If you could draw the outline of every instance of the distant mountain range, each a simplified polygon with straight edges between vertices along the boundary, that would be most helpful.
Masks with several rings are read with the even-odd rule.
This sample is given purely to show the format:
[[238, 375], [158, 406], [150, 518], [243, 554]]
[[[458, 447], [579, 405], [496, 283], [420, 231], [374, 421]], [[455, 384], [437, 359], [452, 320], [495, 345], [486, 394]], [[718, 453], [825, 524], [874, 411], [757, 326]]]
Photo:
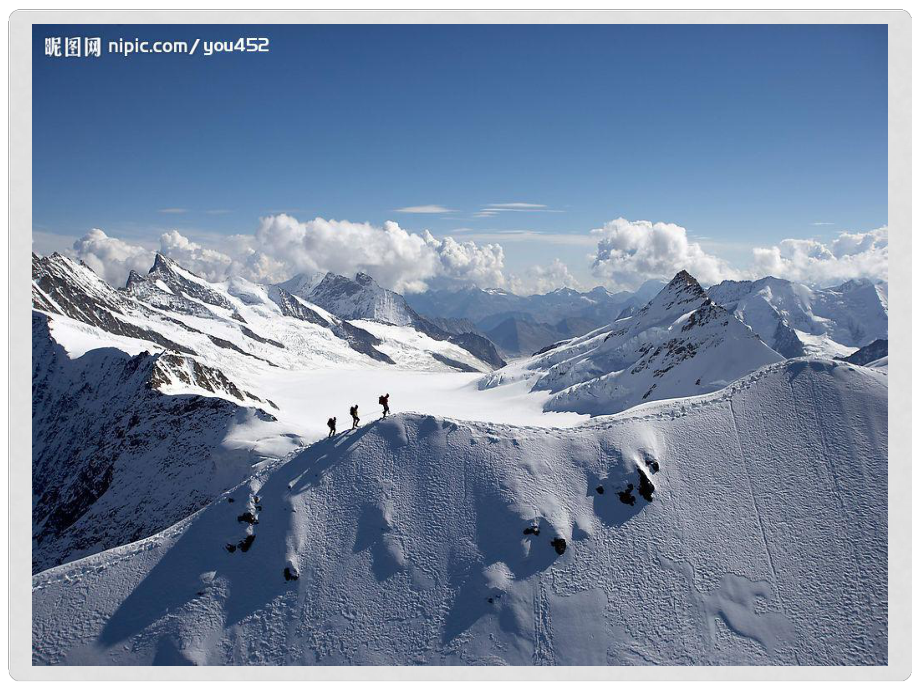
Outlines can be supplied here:
[[[834, 287], [817, 289], [782, 279], [767, 277], [756, 281], [725, 281], [706, 290], [713, 302], [726, 308], [747, 325], [773, 349], [788, 358], [810, 353], [831, 356], [845, 355], [877, 338], [887, 338], [887, 282], [853, 281]], [[660, 281], [647, 281], [635, 293], [625, 292], [612, 293], [601, 287], [583, 293], [564, 287], [546, 294], [523, 297], [501, 290], [484, 290], [473, 287], [456, 290], [439, 290], [407, 295], [406, 300], [415, 310], [429, 318], [461, 319], [472, 325], [510, 357], [528, 356], [554, 343], [580, 336], [638, 311], [666, 284]]]
[[586, 293], [567, 288], [561, 288], [545, 294], [522, 296], [498, 289], [485, 290], [473, 287], [456, 290], [439, 290], [406, 295], [407, 302], [424, 316], [466, 320], [473, 324], [504, 352], [511, 356], [528, 355], [559, 340], [580, 335], [612, 321], [627, 307], [641, 307], [665, 284], [660, 281], [648, 281], [637, 291], [612, 293], [600, 286]]

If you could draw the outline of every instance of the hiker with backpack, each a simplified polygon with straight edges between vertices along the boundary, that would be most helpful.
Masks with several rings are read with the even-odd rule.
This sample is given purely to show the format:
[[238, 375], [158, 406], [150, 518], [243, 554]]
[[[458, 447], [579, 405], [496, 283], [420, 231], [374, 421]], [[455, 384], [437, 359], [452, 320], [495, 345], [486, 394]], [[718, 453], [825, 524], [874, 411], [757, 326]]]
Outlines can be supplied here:
[[350, 408], [350, 413], [353, 420], [353, 425], [352, 429], [356, 429], [358, 427], [360, 420], [358, 414], [358, 405], [356, 404]]
[[386, 394], [379, 397], [378, 402], [383, 408], [383, 417], [387, 416], [389, 412], [389, 408], [388, 404], [389, 398], [389, 393]]
[[336, 417], [332, 417], [327, 421], [327, 425], [330, 430], [328, 437], [333, 437], [336, 432]]

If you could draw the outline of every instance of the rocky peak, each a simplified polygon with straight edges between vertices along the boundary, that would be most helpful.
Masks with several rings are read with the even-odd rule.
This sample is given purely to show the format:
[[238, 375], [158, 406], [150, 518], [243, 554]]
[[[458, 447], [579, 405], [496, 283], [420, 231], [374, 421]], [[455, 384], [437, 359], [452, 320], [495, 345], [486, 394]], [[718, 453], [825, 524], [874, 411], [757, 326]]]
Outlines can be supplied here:
[[153, 265], [148, 274], [148, 278], [159, 279], [178, 295], [183, 295], [217, 307], [234, 310], [233, 304], [219, 292], [211, 287], [209, 283], [162, 254], [157, 253]]
[[156, 252], [154, 262], [148, 274], [169, 273], [173, 273], [176, 263], [159, 252]]
[[125, 286], [125, 288], [129, 290], [134, 287], [138, 285], [146, 283], [146, 279], [134, 270], [131, 270], [127, 279]]
[[682, 269], [640, 312], [659, 314], [679, 307], [682, 313], [698, 308], [709, 301], [708, 295], [695, 278], [686, 271]]
[[666, 288], [667, 289], [673, 289], [677, 288], [690, 290], [698, 294], [705, 294], [705, 292], [697, 280], [690, 273], [685, 270], [680, 270], [670, 282]]

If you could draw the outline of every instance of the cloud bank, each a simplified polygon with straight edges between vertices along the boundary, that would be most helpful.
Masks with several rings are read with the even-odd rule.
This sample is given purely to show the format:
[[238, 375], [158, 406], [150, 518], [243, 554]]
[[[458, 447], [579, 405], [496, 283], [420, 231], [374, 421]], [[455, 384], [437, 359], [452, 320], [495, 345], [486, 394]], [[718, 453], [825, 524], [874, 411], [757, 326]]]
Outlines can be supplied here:
[[862, 278], [888, 280], [888, 227], [884, 226], [864, 233], [842, 233], [829, 244], [809, 239], [785, 239], [776, 246], [753, 249], [754, 259], [753, 273], [760, 275], [770, 275], [795, 281], [824, 285], [829, 285]]
[[548, 266], [535, 265], [530, 267], [521, 275], [512, 275], [508, 282], [508, 287], [512, 292], [522, 295], [543, 294], [562, 287], [581, 289], [582, 285], [571, 273], [567, 265], [556, 257]]
[[[220, 281], [237, 275], [256, 282], [280, 282], [300, 273], [331, 271], [348, 276], [362, 270], [374, 276], [383, 286], [402, 292], [418, 292], [432, 286], [476, 285], [482, 288], [501, 287], [522, 294], [543, 293], [560, 287], [593, 288], [559, 259], [511, 273], [507, 268], [504, 241], [545, 239], [544, 235], [498, 233], [437, 238], [427, 231], [411, 232], [390, 221], [381, 226], [319, 218], [303, 221], [282, 212], [262, 218], [256, 232], [195, 241], [174, 230], [160, 234], [159, 243], [131, 244], [94, 228], [74, 242], [68, 254], [82, 260], [112, 285], [123, 286], [130, 271], [147, 272], [157, 250], [210, 281]], [[834, 285], [855, 278], [888, 280], [888, 227], [864, 232], [843, 232], [827, 243], [813, 239], [786, 239], [773, 246], [753, 248], [749, 265], [738, 269], [690, 239], [686, 229], [676, 224], [617, 218], [586, 234], [559, 236], [571, 245], [574, 237], [596, 248], [587, 258], [594, 280], [613, 290], [633, 290], [649, 279], [667, 280], [684, 268], [705, 284], [714, 284], [726, 279], [754, 279], [769, 275], [818, 286]]]
[[[497, 244], [477, 244], [472, 241], [461, 242], [449, 237], [440, 240], [429, 233], [412, 233], [389, 221], [382, 226], [318, 218], [303, 222], [284, 213], [263, 218], [254, 235], [235, 235], [221, 239], [221, 251], [197, 244], [175, 230], [161, 234], [158, 251], [208, 280], [219, 281], [235, 275], [259, 282], [280, 282], [298, 273], [328, 271], [348, 275], [363, 271], [373, 275], [382, 285], [401, 292], [423, 291], [432, 279], [441, 278], [451, 282], [471, 283], [484, 287], [501, 287], [505, 285], [503, 248]], [[94, 229], [75, 242], [71, 252], [113, 285], [123, 285], [130, 271], [146, 272], [153, 263], [154, 248], [130, 244], [106, 235], [102, 230]]]

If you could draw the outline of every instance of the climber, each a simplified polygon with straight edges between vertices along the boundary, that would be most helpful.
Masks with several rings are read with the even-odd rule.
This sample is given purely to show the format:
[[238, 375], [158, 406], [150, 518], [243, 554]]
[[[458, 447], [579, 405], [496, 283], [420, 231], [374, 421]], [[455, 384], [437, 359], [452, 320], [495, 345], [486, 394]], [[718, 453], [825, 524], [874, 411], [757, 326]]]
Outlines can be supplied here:
[[389, 412], [389, 408], [388, 404], [389, 398], [389, 393], [386, 394], [379, 397], [378, 402], [383, 408], [383, 417], [387, 416]]
[[327, 421], [327, 425], [330, 429], [329, 436], [330, 437], [334, 436], [336, 432], [336, 417], [332, 417]]
[[356, 429], [358, 427], [360, 420], [358, 414], [358, 405], [356, 404], [350, 408], [350, 413], [353, 420], [353, 425], [352, 429]]

